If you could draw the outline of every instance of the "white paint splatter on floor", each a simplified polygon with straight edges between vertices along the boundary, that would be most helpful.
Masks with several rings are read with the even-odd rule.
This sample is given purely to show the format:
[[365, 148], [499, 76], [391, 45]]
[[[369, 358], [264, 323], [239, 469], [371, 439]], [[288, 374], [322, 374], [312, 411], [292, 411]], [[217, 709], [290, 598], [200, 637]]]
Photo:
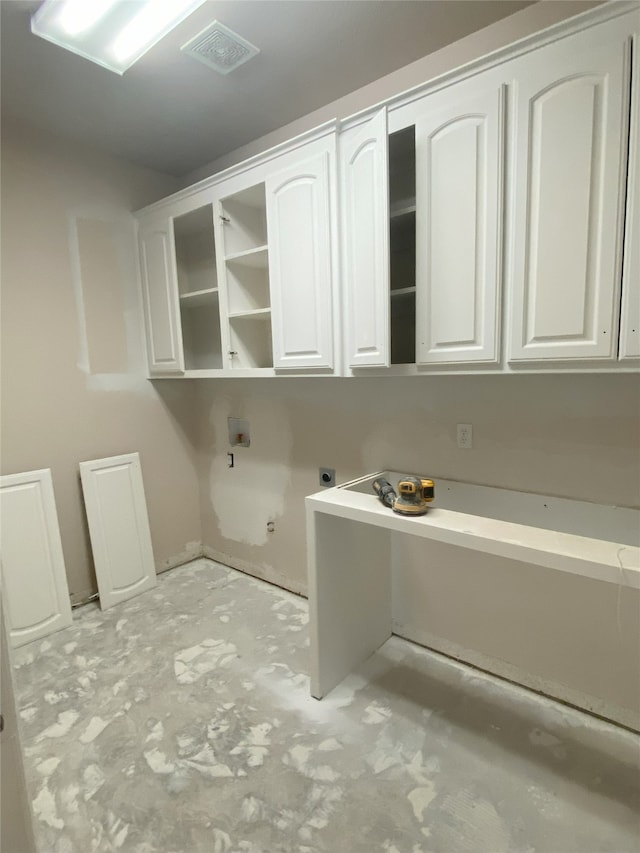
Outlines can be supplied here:
[[394, 638], [320, 703], [309, 694], [307, 612], [303, 599], [201, 559], [160, 576], [157, 589], [101, 613], [93, 604], [75, 611], [73, 626], [51, 636], [43, 652], [41, 642], [16, 650], [16, 681], [40, 853], [352, 853], [600, 853], [638, 853], [637, 737], [467, 668]]

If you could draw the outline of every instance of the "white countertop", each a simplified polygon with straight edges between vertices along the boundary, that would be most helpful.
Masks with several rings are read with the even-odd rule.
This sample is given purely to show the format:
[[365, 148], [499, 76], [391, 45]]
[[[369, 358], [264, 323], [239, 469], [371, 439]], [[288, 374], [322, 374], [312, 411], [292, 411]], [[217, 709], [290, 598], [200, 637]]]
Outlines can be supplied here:
[[348, 484], [316, 493], [306, 498], [307, 510], [383, 527], [395, 533], [403, 533], [504, 557], [621, 585], [640, 589], [640, 548], [567, 533], [433, 507], [425, 515], [414, 518], [399, 515], [381, 503], [373, 492], [369, 494], [350, 490]]

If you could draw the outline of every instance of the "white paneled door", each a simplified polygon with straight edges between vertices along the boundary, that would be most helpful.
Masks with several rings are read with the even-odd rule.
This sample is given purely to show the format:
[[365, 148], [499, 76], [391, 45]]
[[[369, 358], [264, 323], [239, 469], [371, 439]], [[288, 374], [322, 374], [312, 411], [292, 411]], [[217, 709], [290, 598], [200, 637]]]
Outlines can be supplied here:
[[180, 311], [178, 299], [177, 277], [174, 253], [172, 220], [168, 217], [156, 222], [140, 224], [139, 238], [144, 316], [146, 329], [148, 365], [150, 374], [159, 373], [184, 373], [184, 360], [180, 324]]
[[274, 368], [332, 368], [334, 364], [332, 305], [333, 275], [332, 244], [331, 175], [330, 154], [326, 150], [313, 157], [292, 165], [266, 179], [266, 193], [273, 345]]
[[604, 39], [594, 29], [561, 43], [553, 44], [522, 58], [513, 69], [517, 79], [515, 114], [516, 141], [513, 295], [509, 360], [616, 358], [617, 349], [624, 184], [622, 161], [626, 140], [628, 46], [624, 38]]
[[390, 361], [389, 256], [389, 179], [387, 117], [385, 107], [363, 126], [345, 134], [340, 141], [340, 155], [343, 223], [344, 279], [348, 300], [347, 331], [348, 363], [352, 368], [375, 366], [389, 367]]
[[50, 469], [0, 476], [0, 551], [4, 605], [9, 627], [9, 636], [14, 647], [39, 639], [71, 624], [72, 616]]
[[114, 457], [79, 463], [101, 607], [106, 609], [155, 586], [156, 576], [139, 455], [134, 453]]
[[416, 361], [420, 364], [470, 362], [495, 362], [499, 358], [497, 321], [501, 288], [501, 260], [503, 204], [503, 87], [496, 85], [489, 87], [480, 77], [467, 82], [455, 92], [446, 90], [425, 99], [421, 114], [416, 121], [416, 222], [417, 244], [416, 267]]

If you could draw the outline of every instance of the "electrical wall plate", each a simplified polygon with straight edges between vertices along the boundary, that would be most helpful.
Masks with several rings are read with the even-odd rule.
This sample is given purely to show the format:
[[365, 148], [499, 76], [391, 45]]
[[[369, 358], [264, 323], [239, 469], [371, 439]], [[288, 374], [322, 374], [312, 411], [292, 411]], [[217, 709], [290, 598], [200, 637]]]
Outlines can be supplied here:
[[321, 467], [319, 470], [319, 484], [323, 487], [331, 487], [335, 486], [335, 469]]

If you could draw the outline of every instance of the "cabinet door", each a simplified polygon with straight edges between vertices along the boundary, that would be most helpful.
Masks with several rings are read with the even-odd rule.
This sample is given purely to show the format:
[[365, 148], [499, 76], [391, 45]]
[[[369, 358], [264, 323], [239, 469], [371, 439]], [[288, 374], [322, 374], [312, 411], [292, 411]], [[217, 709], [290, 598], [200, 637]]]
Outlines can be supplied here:
[[631, 120], [629, 139], [629, 158], [627, 192], [627, 205], [625, 225], [624, 264], [623, 273], [619, 359], [640, 359], [640, 31], [634, 40], [634, 57]]
[[138, 452], [109, 458], [83, 462], [79, 464], [101, 606], [103, 610], [154, 587], [157, 581], [139, 456]]
[[425, 99], [423, 114], [416, 121], [416, 363], [495, 362], [498, 358], [497, 314], [499, 309], [503, 171], [503, 88], [495, 85], [488, 91], [482, 81], [471, 81]]
[[389, 273], [389, 197], [387, 118], [385, 107], [363, 126], [342, 138], [340, 161], [341, 167], [343, 220], [342, 227], [344, 258], [344, 282], [347, 298], [347, 341], [349, 367], [390, 365]]
[[184, 372], [184, 361], [180, 328], [180, 315], [176, 267], [174, 254], [172, 221], [168, 218], [157, 222], [141, 225], [139, 231], [142, 285], [148, 359], [150, 375]]
[[0, 476], [0, 530], [2, 546], [1, 564], [6, 613], [12, 645], [16, 647], [46, 636], [71, 624], [72, 617], [51, 474], [50, 469]]
[[604, 39], [597, 31], [591, 30], [531, 53], [513, 67], [518, 82], [515, 109], [516, 143], [514, 213], [514, 267], [510, 361], [548, 359], [615, 358], [618, 316], [623, 182], [623, 166], [628, 88], [627, 49], [623, 38]]
[[330, 153], [325, 151], [310, 159], [295, 164], [268, 178], [266, 182], [266, 198], [273, 343], [273, 362], [275, 368], [333, 368], [332, 290], [333, 280], [330, 180]]

